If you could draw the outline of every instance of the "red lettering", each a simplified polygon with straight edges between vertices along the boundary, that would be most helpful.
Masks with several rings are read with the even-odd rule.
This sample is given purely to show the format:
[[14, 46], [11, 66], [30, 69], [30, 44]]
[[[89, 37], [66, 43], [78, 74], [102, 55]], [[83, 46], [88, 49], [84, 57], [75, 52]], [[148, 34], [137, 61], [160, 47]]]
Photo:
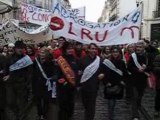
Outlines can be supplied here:
[[29, 17], [27, 15], [27, 9], [24, 8], [20, 10], [23, 12], [21, 12], [21, 16], [20, 16], [22, 21], [28, 21]]
[[99, 32], [97, 32], [96, 31], [95, 38], [98, 42], [101, 42], [105, 40], [107, 36], [108, 30], [105, 31], [105, 32], [102, 40], [99, 39]]
[[86, 35], [90, 40], [94, 40], [93, 39], [90, 35], [91, 32], [87, 29], [83, 28], [81, 30], [81, 39], [84, 39], [84, 35]]
[[120, 35], [122, 36], [124, 31], [127, 30], [131, 31], [131, 35], [133, 39], [134, 37], [134, 32], [133, 28], [137, 28], [139, 31], [139, 27], [137, 26], [131, 26], [129, 27], [124, 27], [121, 31]]
[[70, 21], [70, 25], [68, 33], [71, 34], [72, 34], [76, 36], [78, 36], [72, 31], [73, 25], [72, 21], [71, 23]]

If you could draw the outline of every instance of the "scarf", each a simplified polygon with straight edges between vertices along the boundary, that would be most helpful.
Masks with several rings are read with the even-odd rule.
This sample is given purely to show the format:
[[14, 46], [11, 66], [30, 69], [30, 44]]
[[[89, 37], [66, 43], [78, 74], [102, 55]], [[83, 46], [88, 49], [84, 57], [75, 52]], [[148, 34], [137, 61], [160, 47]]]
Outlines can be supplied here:
[[140, 64], [137, 59], [137, 55], [134, 53], [131, 54], [131, 55], [135, 64], [138, 69], [143, 69], [143, 68]]
[[48, 87], [48, 91], [52, 91], [52, 98], [56, 98], [56, 83], [54, 80], [52, 84], [50, 81], [52, 78], [53, 77], [48, 78], [44, 71], [42, 67], [36, 57], [35, 59], [37, 64], [43, 76], [46, 80], [46, 86]]
[[9, 70], [12, 71], [18, 70], [29, 66], [30, 65], [34, 63], [32, 61], [28, 55], [25, 55], [24, 57], [20, 59], [9, 67]]
[[123, 72], [117, 68], [116, 67], [110, 60], [106, 59], [103, 61], [103, 64], [107, 66], [107, 67], [115, 72], [121, 76], [123, 76]]
[[98, 55], [95, 60], [89, 65], [86, 67], [81, 78], [80, 83], [86, 82], [88, 80], [94, 75], [92, 74], [95, 74], [99, 67], [100, 63], [100, 58]]
[[57, 61], [63, 73], [66, 77], [68, 82], [72, 85], [75, 86], [75, 76], [74, 72], [68, 62], [61, 56], [57, 59]]

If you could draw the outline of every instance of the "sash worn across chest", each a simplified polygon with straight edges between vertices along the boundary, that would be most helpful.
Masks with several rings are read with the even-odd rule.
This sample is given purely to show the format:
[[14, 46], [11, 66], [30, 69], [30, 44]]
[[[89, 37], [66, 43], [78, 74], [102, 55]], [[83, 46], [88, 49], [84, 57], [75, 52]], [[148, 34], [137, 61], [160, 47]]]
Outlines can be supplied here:
[[46, 80], [46, 86], [48, 87], [48, 91], [52, 91], [52, 98], [56, 98], [56, 83], [54, 80], [52, 84], [50, 81], [52, 78], [53, 77], [49, 78], [48, 78], [42, 67], [37, 59], [38, 58], [35, 59], [38, 66], [43, 76]]
[[75, 86], [75, 76], [74, 72], [68, 62], [61, 56], [57, 59], [57, 61], [62, 71], [66, 77], [67, 81], [72, 85]]
[[80, 84], [81, 83], [86, 82], [88, 80], [94, 75], [92, 74], [95, 74], [99, 67], [100, 63], [100, 58], [97, 56], [95, 60], [89, 65], [86, 67], [81, 78]]
[[9, 70], [12, 71], [18, 70], [26, 67], [32, 64], [33, 64], [33, 63], [29, 56], [27, 55], [24, 56], [24, 57], [20, 59], [9, 67]]
[[107, 66], [107, 67], [121, 76], [123, 76], [123, 73], [120, 69], [116, 68], [116, 67], [110, 60], [106, 59], [103, 61], [103, 64]]
[[131, 54], [131, 55], [135, 64], [138, 69], [143, 69], [143, 68], [139, 62], [138, 63], [137, 55], [134, 53]]

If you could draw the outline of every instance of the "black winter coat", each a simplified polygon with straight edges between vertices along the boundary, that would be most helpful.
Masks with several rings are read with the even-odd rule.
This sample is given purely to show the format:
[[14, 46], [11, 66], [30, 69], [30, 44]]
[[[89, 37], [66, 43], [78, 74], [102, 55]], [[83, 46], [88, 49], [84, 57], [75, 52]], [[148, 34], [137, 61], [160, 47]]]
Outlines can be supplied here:
[[160, 55], [157, 55], [155, 58], [154, 62], [153, 63], [153, 71], [157, 78], [156, 81], [156, 87], [159, 88], [160, 88]]
[[[121, 83], [121, 81], [125, 81], [126, 78], [128, 74], [127, 75], [127, 71], [124, 61], [120, 59], [114, 60], [116, 59], [112, 59], [111, 61], [115, 66], [117, 68], [123, 72], [123, 76], [120, 75], [106, 66], [106, 65], [103, 64], [103, 71], [105, 75], [104, 84], [105, 86], [107, 83], [111, 83], [112, 86], [118, 85], [122, 87], [123, 87]], [[116, 95], [105, 95], [105, 98], [110, 99], [121, 99], [123, 96], [123, 88], [120, 93]]]
[[[135, 64], [132, 57], [131, 57], [128, 63], [128, 69], [131, 73], [132, 74], [132, 78], [131, 81], [132, 85], [139, 87], [146, 87], [147, 81], [147, 75], [143, 72], [139, 72], [139, 70]], [[139, 55], [137, 53], [137, 59], [140, 65], [145, 64], [148, 68], [148, 58], [147, 54], [143, 53], [145, 54]], [[147, 72], [147, 69], [144, 71]]]

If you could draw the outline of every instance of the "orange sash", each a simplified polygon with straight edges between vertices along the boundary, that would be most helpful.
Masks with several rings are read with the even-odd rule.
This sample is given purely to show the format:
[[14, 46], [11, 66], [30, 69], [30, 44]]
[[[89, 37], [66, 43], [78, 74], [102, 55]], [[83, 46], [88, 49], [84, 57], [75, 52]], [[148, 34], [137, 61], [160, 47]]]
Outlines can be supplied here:
[[66, 77], [68, 82], [72, 84], [74, 87], [75, 85], [75, 76], [74, 72], [71, 68], [67, 61], [61, 56], [57, 59], [57, 61], [59, 65], [62, 70], [62, 71]]

